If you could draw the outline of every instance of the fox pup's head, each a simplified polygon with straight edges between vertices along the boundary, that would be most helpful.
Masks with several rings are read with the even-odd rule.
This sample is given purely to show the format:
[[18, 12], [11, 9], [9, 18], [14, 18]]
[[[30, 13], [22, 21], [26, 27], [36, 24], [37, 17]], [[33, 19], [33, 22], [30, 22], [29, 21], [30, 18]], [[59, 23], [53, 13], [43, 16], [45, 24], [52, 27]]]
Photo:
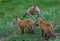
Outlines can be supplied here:
[[16, 15], [13, 21], [13, 24], [15, 24], [20, 20]]

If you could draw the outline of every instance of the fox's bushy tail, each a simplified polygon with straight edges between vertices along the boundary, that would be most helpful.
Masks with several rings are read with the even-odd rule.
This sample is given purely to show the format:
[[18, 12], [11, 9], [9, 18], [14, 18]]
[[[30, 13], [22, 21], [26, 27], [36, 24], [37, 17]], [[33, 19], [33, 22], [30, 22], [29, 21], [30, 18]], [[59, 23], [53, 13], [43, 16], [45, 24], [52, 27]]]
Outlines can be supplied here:
[[53, 26], [51, 24], [50, 28], [50, 32], [53, 37], [56, 38], [56, 35], [53, 29]]

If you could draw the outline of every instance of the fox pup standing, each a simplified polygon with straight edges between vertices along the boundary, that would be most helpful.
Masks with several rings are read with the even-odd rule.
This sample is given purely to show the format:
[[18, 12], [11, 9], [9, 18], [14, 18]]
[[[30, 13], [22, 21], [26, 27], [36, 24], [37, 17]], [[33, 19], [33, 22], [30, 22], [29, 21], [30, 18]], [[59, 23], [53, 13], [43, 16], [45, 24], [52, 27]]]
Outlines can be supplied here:
[[43, 21], [39, 18], [36, 18], [37, 22], [37, 23], [40, 27], [40, 29], [42, 33], [42, 37], [46, 36], [45, 37], [46, 41], [47, 40], [51, 37], [49, 36], [57, 37], [55, 35], [55, 31], [54, 33], [52, 25], [48, 23]]
[[[27, 16], [31, 15], [29, 14], [34, 15], [36, 13], [39, 18], [40, 10], [37, 6], [33, 5], [32, 7], [28, 8], [28, 10], [24, 13], [26, 14], [22, 17], [25, 18], [23, 17]], [[35, 12], [35, 13], [34, 14], [34, 12]]]
[[14, 24], [17, 23], [18, 27], [22, 30], [22, 34], [24, 34], [24, 29], [27, 28], [28, 28], [29, 32], [32, 33], [33, 33], [32, 25], [34, 25], [34, 22], [31, 20], [21, 20], [16, 16], [14, 20]]

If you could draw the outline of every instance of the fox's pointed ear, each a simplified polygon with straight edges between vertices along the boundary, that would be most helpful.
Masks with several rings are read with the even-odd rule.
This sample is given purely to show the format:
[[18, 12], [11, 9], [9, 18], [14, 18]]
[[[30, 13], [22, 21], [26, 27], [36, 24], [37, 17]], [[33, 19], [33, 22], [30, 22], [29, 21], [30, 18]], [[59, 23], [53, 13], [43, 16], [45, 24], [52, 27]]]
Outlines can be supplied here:
[[16, 21], [18, 17], [19, 16], [15, 16]]

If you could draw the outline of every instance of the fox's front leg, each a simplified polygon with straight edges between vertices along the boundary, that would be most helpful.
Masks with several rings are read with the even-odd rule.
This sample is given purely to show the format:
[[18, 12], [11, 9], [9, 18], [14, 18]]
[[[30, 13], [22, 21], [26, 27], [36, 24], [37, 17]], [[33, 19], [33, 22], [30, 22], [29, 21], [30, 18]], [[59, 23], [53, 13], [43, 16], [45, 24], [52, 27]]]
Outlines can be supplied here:
[[27, 14], [26, 12], [23, 16], [24, 19], [27, 15]]
[[44, 32], [45, 31], [41, 30], [42, 36], [44, 39]]
[[22, 30], [22, 34], [24, 34], [24, 29], [20, 29]]

